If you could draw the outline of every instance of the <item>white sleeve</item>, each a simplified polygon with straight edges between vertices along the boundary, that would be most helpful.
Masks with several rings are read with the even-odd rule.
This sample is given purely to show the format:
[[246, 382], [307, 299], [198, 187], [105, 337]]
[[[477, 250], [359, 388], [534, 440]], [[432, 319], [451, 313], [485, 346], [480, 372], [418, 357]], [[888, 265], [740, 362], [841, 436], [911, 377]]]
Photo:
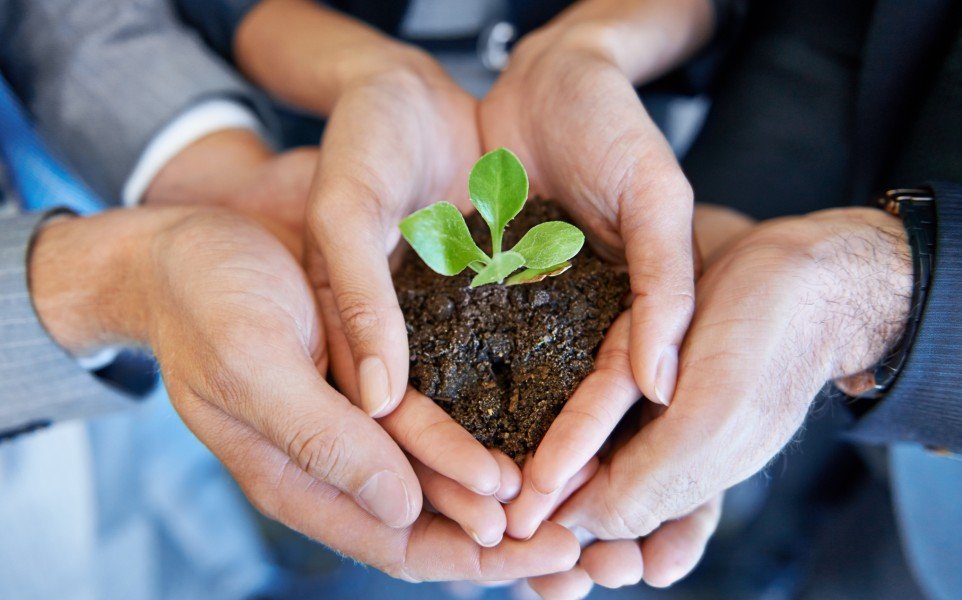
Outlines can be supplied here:
[[219, 98], [204, 101], [182, 113], [165, 126], [148, 144], [124, 184], [121, 196], [124, 206], [135, 206], [139, 204], [153, 180], [170, 160], [191, 144], [204, 137], [217, 131], [228, 129], [247, 129], [263, 135], [263, 126], [253, 111], [240, 102]]

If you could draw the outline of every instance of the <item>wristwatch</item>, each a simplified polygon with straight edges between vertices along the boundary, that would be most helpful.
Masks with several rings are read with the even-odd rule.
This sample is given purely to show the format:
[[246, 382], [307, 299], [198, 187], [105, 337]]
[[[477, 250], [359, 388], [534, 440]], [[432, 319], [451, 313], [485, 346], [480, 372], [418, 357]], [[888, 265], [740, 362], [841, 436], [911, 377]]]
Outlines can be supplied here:
[[925, 304], [934, 267], [935, 255], [936, 216], [933, 191], [929, 188], [890, 189], [877, 199], [878, 207], [902, 219], [911, 249], [913, 268], [913, 287], [909, 317], [902, 339], [892, 348], [874, 370], [874, 387], [859, 395], [859, 399], [877, 400], [882, 398], [892, 386], [903, 368], [915, 337]]

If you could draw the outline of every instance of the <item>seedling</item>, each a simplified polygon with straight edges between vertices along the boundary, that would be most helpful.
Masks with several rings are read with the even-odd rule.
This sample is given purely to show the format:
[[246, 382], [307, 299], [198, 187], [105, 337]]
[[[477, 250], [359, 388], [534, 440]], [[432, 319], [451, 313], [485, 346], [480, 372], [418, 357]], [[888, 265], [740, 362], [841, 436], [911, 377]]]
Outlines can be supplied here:
[[526, 201], [528, 193], [528, 179], [525, 169], [517, 157], [507, 149], [501, 148], [484, 155], [474, 166], [469, 177], [469, 192], [472, 203], [489, 226], [492, 240], [491, 255], [486, 254], [475, 242], [460, 211], [451, 202], [438, 202], [411, 214], [399, 223], [402, 235], [426, 264], [437, 273], [448, 276], [458, 275], [467, 267], [477, 273], [469, 285], [473, 288], [493, 283], [512, 285], [537, 281], [564, 273], [571, 265], [570, 261], [584, 245], [584, 234], [575, 226], [565, 222], [553, 221], [542, 223], [530, 229], [511, 250], [502, 251], [503, 233], [509, 222], [520, 212]]

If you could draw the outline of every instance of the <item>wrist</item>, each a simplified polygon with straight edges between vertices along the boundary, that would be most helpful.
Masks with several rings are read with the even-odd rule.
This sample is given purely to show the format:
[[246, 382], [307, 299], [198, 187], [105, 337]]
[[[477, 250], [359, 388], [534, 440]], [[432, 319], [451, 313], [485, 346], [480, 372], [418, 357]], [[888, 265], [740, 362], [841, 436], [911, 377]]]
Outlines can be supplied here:
[[40, 321], [57, 343], [75, 356], [90, 355], [108, 346], [145, 344], [148, 340], [149, 290], [152, 272], [148, 247], [159, 231], [184, 214], [181, 210], [167, 209], [160, 211], [144, 209], [112, 210], [90, 218], [65, 217], [52, 219], [35, 236], [28, 262], [28, 274], [31, 298]]
[[353, 87], [395, 71], [419, 71], [433, 60], [424, 52], [396, 41], [360, 21], [307, 0], [266, 0], [250, 11], [238, 28], [234, 43], [234, 55], [239, 68], [257, 84], [286, 101], [322, 115], [329, 115], [338, 99]]
[[542, 28], [525, 37], [518, 45], [512, 57], [523, 61], [527, 55], [549, 52], [581, 54], [604, 60], [616, 67], [637, 85], [652, 79], [682, 63], [710, 39], [714, 18], [712, 6], [707, 0], [651, 0], [630, 3], [599, 1], [577, 4]]
[[[821, 212], [814, 215], [816, 224], [824, 229], [828, 236], [814, 256], [819, 265], [823, 285], [829, 286], [832, 292], [825, 295], [821, 308], [822, 317], [832, 333], [828, 346], [831, 350], [831, 379], [858, 374], [877, 365], [889, 350], [903, 338], [909, 317], [913, 285], [912, 257], [905, 229], [899, 219], [882, 211], [866, 208], [849, 208]], [[842, 214], [847, 218], [827, 227], [823, 226]]]
[[258, 134], [250, 130], [236, 129], [226, 129], [210, 134], [189, 145], [167, 162], [150, 184], [143, 196], [143, 204], [153, 206], [187, 204], [200, 205], [229, 205], [247, 185], [257, 168], [268, 162], [274, 155]]

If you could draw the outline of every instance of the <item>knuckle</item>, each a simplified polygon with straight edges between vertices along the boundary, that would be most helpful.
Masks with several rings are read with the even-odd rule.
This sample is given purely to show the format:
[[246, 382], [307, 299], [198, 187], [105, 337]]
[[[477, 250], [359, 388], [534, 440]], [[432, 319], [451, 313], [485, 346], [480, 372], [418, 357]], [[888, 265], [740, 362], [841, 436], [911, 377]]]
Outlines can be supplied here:
[[386, 549], [386, 555], [374, 566], [391, 577], [411, 583], [419, 583], [424, 579], [412, 570], [408, 556], [412, 549], [412, 545], [418, 543], [416, 536], [411, 527], [397, 532], [395, 537]]
[[369, 297], [365, 294], [353, 291], [341, 291], [335, 295], [335, 301], [339, 310], [344, 327], [356, 336], [363, 336], [374, 335], [380, 329], [382, 320], [377, 310], [373, 307]]
[[294, 460], [301, 469], [322, 481], [328, 482], [339, 477], [346, 472], [346, 464], [349, 460], [349, 452], [343, 432], [322, 429], [318, 431], [308, 432], [300, 429], [292, 438], [288, 445], [287, 451], [289, 456]]
[[645, 536], [656, 528], [659, 524], [654, 518], [652, 513], [640, 504], [629, 499], [615, 503], [608, 497], [605, 501], [603, 509], [603, 520], [608, 539], [633, 539]]
[[281, 521], [282, 510], [279, 498], [280, 494], [272, 493], [272, 490], [258, 489], [249, 490], [246, 495], [252, 506], [261, 514], [271, 520], [276, 521]]
[[251, 382], [239, 374], [249, 372], [249, 365], [240, 356], [211, 353], [211, 359], [206, 368], [201, 369], [199, 386], [191, 385], [191, 391], [202, 398], [213, 400], [215, 404], [237, 415], [249, 420], [253, 418], [252, 402], [253, 394]]
[[479, 549], [477, 552], [477, 560], [475, 564], [477, 579], [484, 581], [496, 577], [498, 573], [503, 573], [505, 569], [508, 555], [502, 552], [489, 552], [484, 549]]

